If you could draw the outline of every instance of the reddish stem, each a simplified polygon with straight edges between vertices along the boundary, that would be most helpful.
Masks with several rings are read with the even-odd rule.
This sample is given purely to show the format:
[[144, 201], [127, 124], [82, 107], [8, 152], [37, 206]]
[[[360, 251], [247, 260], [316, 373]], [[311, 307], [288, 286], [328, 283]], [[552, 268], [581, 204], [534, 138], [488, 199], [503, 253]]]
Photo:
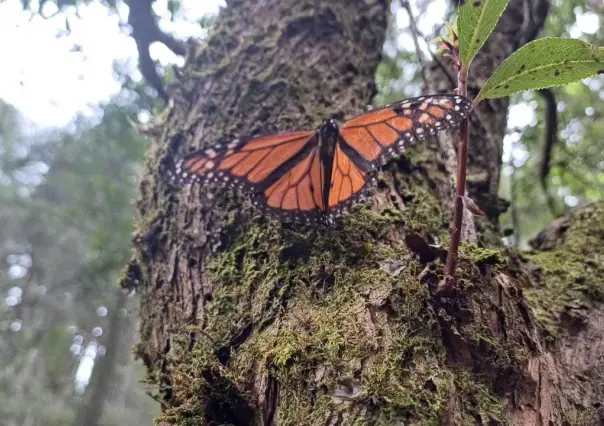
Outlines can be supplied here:
[[[469, 118], [461, 121], [457, 139], [458, 147], [457, 179], [456, 184], [456, 198], [453, 222], [451, 229], [451, 240], [445, 267], [445, 278], [438, 288], [438, 293], [445, 293], [451, 291], [455, 285], [455, 279], [454, 279], [459, 247], [461, 240], [461, 234], [463, 223], [464, 201], [466, 182], [467, 167], [469, 128]], [[458, 74], [458, 83], [457, 94], [467, 97], [467, 81], [468, 71], [466, 67], [461, 67]]]

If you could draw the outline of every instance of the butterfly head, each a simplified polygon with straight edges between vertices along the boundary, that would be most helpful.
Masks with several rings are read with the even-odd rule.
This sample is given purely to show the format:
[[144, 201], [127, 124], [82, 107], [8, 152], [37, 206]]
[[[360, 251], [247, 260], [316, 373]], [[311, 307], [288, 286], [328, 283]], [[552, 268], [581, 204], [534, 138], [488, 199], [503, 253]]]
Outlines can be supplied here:
[[338, 125], [336, 121], [332, 118], [331, 119], [325, 120], [323, 124], [323, 126], [328, 128], [333, 131], [337, 131], [338, 129]]
[[319, 132], [322, 140], [326, 141], [332, 139], [337, 139], [337, 135], [339, 134], [339, 127], [337, 123], [334, 119], [325, 120], [319, 129]]
[[339, 128], [337, 122], [333, 119], [329, 119], [324, 121], [318, 131], [319, 135], [319, 144], [321, 148], [325, 154], [332, 155], [335, 148], [336, 143], [338, 139], [339, 132]]

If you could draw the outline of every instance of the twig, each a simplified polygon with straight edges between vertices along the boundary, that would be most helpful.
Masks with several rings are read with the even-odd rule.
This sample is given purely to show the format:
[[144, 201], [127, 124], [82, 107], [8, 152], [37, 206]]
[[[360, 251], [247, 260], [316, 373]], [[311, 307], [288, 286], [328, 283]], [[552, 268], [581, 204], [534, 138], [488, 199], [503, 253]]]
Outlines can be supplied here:
[[[455, 282], [454, 276], [457, 261], [463, 223], [465, 190], [466, 183], [468, 152], [469, 122], [469, 117], [461, 121], [458, 136], [458, 159], [456, 189], [456, 199], [454, 217], [451, 232], [451, 240], [447, 256], [444, 279], [438, 286], [437, 293], [443, 293], [449, 292], [454, 288]], [[468, 67], [464, 65], [459, 68], [457, 94], [462, 96], [467, 97], [467, 89]]]
[[[400, 0], [401, 6], [406, 9], [408, 13], [417, 56], [421, 66], [424, 83], [427, 84], [427, 80], [425, 76], [425, 61], [419, 45], [419, 39], [426, 40], [426, 36], [419, 29], [411, 10], [410, 5], [407, 0]], [[456, 77], [450, 73], [448, 68], [441, 62], [438, 56], [431, 51], [428, 44], [428, 53], [430, 54], [431, 58], [439, 67], [441, 69], [451, 85], [452, 86], [456, 85]], [[445, 25], [441, 25], [436, 31], [437, 35]]]
[[[425, 61], [418, 42], [420, 38], [425, 41], [426, 37], [419, 29], [412, 13], [408, 2], [404, 0], [401, 0], [401, 6], [407, 10], [409, 17], [417, 55], [422, 69], [422, 77], [427, 85], [427, 80], [425, 77], [425, 67], [424, 65]], [[432, 59], [439, 67], [441, 69], [451, 85], [452, 86], [456, 86], [456, 78], [441, 61], [438, 56], [431, 51], [428, 44], [428, 51]], [[441, 25], [436, 31], [437, 35], [445, 25]]]
[[414, 42], [416, 53], [421, 69], [422, 77], [426, 86], [427, 84], [427, 80], [425, 74], [425, 62], [424, 57], [419, 44], [419, 39], [421, 36], [419, 31], [410, 6], [409, 2], [405, 0], [401, 0], [401, 5], [406, 11], [408, 15], [409, 19], [411, 32]]
[[155, 61], [152, 60], [149, 49], [151, 44], [157, 41], [162, 43], [176, 54], [182, 56], [186, 55], [186, 45], [172, 36], [162, 31], [159, 27], [158, 22], [158, 18], [152, 8], [153, 0], [124, 0], [129, 8], [128, 22], [132, 28], [132, 36], [136, 43], [139, 56], [139, 65], [141, 73], [149, 84], [157, 91], [159, 96], [167, 103], [169, 97], [164, 88], [163, 83], [157, 72]]
[[521, 237], [517, 200], [516, 175], [516, 168], [512, 158], [510, 161], [510, 167], [512, 168], [512, 172], [510, 175], [510, 194], [511, 214], [513, 234], [513, 247], [517, 249], [519, 246]]
[[556, 207], [555, 201], [548, 188], [548, 179], [551, 168], [551, 161], [553, 149], [557, 143], [557, 138], [558, 120], [555, 93], [550, 89], [542, 89], [537, 91], [543, 98], [545, 102], [545, 135], [539, 175], [540, 183], [547, 201], [548, 207], [551, 213], [554, 217], [558, 217], [560, 213]]
[[453, 74], [449, 72], [449, 69], [442, 63], [438, 57], [438, 56], [431, 52], [430, 53], [431, 55], [433, 60], [439, 67], [441, 69], [448, 80], [451, 86], [455, 86], [456, 84], [455, 78]]

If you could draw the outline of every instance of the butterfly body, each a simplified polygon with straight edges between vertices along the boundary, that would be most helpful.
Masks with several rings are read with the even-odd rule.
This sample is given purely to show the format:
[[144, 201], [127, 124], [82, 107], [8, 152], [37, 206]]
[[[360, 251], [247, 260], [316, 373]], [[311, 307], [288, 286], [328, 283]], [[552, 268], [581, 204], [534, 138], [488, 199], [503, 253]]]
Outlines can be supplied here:
[[339, 127], [335, 120], [331, 119], [325, 121], [317, 131], [319, 157], [324, 159], [323, 177], [322, 181], [323, 185], [321, 189], [323, 207], [322, 212], [327, 213], [327, 209], [330, 190], [332, 186], [331, 177], [333, 170], [333, 160], [339, 135]]
[[233, 140], [226, 144], [218, 144], [209, 149], [201, 150], [192, 153], [165, 170], [165, 178], [174, 185], [180, 186], [190, 182], [237, 186], [250, 195], [254, 205], [271, 215], [284, 221], [303, 222], [330, 222], [343, 211], [362, 198], [375, 180], [372, 174], [378, 167], [402, 153], [407, 146], [454, 125], [469, 115], [471, 104], [466, 98], [455, 95], [434, 95], [404, 100], [369, 112], [345, 122], [340, 126], [332, 119], [326, 120], [316, 131], [302, 131]]

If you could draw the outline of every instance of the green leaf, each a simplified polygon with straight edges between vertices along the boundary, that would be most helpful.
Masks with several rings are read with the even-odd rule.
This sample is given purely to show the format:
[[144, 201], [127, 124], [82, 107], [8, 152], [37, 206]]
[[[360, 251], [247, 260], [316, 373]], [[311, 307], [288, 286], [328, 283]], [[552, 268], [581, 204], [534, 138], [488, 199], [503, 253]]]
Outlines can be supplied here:
[[177, 14], [181, 7], [181, 3], [180, 0], [168, 0], [167, 8], [170, 13], [170, 22], [174, 22], [176, 14]]
[[475, 104], [485, 99], [505, 97], [521, 91], [538, 89], [568, 84], [599, 73], [604, 73], [604, 48], [593, 46], [580, 40], [564, 38], [543, 38], [527, 44], [515, 52], [503, 62], [486, 83], [475, 100]]
[[458, 33], [462, 65], [468, 67], [474, 57], [488, 38], [506, 7], [509, 0], [460, 0], [460, 5], [458, 9], [458, 17], [457, 21], [459, 33]]

